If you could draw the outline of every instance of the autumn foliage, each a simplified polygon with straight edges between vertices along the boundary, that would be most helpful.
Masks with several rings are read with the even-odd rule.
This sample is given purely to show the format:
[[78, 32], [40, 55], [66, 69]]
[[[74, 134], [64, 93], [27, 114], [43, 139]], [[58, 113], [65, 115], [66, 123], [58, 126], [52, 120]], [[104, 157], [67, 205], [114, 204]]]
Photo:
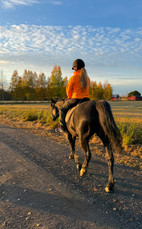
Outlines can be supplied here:
[[[39, 75], [35, 72], [33, 72], [29, 70], [25, 70], [22, 76], [19, 75], [17, 70], [14, 71], [12, 76], [11, 79], [10, 87], [9, 89], [13, 100], [22, 100], [31, 101], [38, 100], [36, 101], [48, 100], [52, 98], [58, 97], [59, 98], [65, 98], [66, 96], [66, 88], [68, 81], [67, 77], [63, 78], [62, 75], [61, 67], [57, 65], [55, 65], [51, 73], [51, 76], [47, 78], [44, 73], [40, 73]], [[100, 81], [97, 85], [97, 83], [92, 81], [90, 87], [90, 97], [92, 100], [96, 100], [103, 99], [108, 100], [111, 98], [112, 94], [112, 88], [111, 86], [107, 81], [103, 86]]]

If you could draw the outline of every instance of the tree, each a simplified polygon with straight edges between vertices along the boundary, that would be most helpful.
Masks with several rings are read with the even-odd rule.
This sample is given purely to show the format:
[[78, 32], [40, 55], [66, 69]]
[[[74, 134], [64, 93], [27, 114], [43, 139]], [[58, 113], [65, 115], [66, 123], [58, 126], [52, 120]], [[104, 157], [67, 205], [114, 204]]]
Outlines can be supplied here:
[[22, 80], [24, 95], [25, 93], [25, 99], [30, 100], [35, 100], [36, 98], [35, 88], [37, 83], [37, 73], [35, 72], [33, 73], [32, 71], [26, 70], [25, 69]]
[[111, 99], [112, 95], [112, 91], [113, 91], [111, 86], [108, 82], [107, 80], [104, 84], [103, 88], [104, 90], [104, 99], [107, 100]]
[[95, 81], [96, 82], [91, 81], [90, 86], [90, 99], [93, 100], [97, 100], [97, 82]]
[[136, 96], [141, 96], [141, 94], [136, 90], [134, 91], [133, 91], [129, 93], [128, 92], [128, 97], [133, 96], [131, 95]]
[[45, 99], [48, 100], [52, 99], [51, 98], [50, 89], [50, 77], [47, 78], [46, 87], [46, 95]]
[[36, 94], [36, 99], [39, 100], [44, 100], [46, 97], [46, 90], [47, 92], [46, 88], [47, 84], [46, 77], [44, 74], [45, 73], [40, 73], [38, 79], [37, 79]]
[[62, 98], [66, 98], [67, 96], [66, 92], [66, 88], [68, 83], [68, 80], [66, 76], [63, 80], [63, 85], [61, 89], [61, 96]]
[[[19, 75], [17, 70], [14, 71], [12, 76], [11, 78], [10, 89], [12, 97], [12, 99], [21, 100], [45, 100], [56, 97], [61, 98], [65, 98], [67, 97], [66, 92], [66, 88], [68, 81], [67, 77], [63, 78], [62, 79], [62, 74], [61, 67], [57, 65], [55, 65], [51, 73], [51, 77], [46, 78], [45, 74], [41, 72], [38, 76], [36, 72], [34, 72], [25, 69], [22, 77], [20, 76]], [[110, 84], [106, 81], [103, 86], [101, 82], [99, 82], [99, 83], [91, 81], [90, 86], [90, 96], [91, 100], [97, 100], [104, 99], [108, 100], [111, 98], [112, 94], [112, 88]], [[139, 93], [140, 94], [138, 91], [137, 94]]]
[[27, 99], [28, 100], [35, 100], [36, 96], [35, 95], [35, 89], [37, 82], [37, 74], [36, 72], [32, 73], [34, 72], [27, 70], [25, 70], [22, 77], [18, 75], [18, 71], [16, 70], [15, 70], [11, 78], [10, 89], [12, 95], [12, 99], [21, 100]]
[[19, 75], [17, 70], [14, 70], [13, 74], [11, 78], [10, 89], [12, 97], [12, 99], [15, 99], [13, 100], [18, 99], [17, 94], [17, 87], [19, 79]]
[[97, 85], [97, 82], [95, 81], [96, 82], [91, 81], [90, 86], [90, 99], [93, 100], [98, 100], [102, 99], [109, 100], [112, 96], [112, 88], [110, 84], [106, 81], [103, 86], [100, 81]]
[[3, 90], [5, 89], [0, 89], [0, 101], [9, 100], [13, 99], [12, 98], [12, 96], [10, 92], [8, 91]]
[[18, 81], [19, 77], [17, 69], [16, 71], [15, 69], [11, 78], [11, 81], [10, 86], [11, 90], [14, 90], [16, 88]]
[[64, 84], [62, 77], [61, 67], [56, 65], [55, 65], [51, 73], [51, 75], [49, 84], [50, 96], [53, 97], [57, 97], [61, 98], [62, 96], [62, 88]]
[[18, 79], [17, 84], [15, 89], [16, 97], [18, 100], [23, 100], [25, 97], [23, 89], [22, 81], [22, 77], [19, 76]]
[[98, 99], [103, 99], [104, 97], [104, 92], [103, 87], [100, 81], [97, 88], [97, 95]]

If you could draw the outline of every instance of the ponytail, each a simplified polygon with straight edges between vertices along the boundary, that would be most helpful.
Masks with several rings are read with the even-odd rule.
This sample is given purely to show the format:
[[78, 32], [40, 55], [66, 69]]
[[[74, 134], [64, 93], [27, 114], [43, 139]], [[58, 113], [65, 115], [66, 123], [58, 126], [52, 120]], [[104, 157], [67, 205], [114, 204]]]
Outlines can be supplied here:
[[88, 77], [87, 72], [85, 68], [81, 68], [80, 71], [80, 82], [82, 90], [86, 89], [88, 85]]

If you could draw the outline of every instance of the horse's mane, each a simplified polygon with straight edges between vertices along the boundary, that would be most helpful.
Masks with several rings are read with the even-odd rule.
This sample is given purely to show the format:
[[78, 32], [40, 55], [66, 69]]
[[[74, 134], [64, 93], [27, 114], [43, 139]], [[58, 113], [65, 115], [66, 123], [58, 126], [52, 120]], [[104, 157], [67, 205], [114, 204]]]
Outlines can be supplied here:
[[60, 109], [67, 99], [62, 98], [64, 99], [55, 98], [57, 99], [53, 99], [51, 100], [54, 105], [59, 109]]

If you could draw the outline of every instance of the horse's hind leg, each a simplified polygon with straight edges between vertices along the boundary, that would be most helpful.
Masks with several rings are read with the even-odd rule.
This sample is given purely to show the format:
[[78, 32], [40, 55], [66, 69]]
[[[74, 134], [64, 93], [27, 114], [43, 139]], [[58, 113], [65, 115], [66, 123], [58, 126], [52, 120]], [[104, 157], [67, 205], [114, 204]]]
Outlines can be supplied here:
[[69, 142], [71, 152], [69, 156], [69, 159], [74, 159], [75, 149], [75, 142], [76, 138], [75, 137], [71, 137], [73, 136], [69, 133], [67, 133], [66, 137], [67, 135], [67, 139]]
[[106, 192], [109, 192], [111, 188], [112, 189], [114, 185], [113, 173], [114, 159], [112, 149], [110, 145], [109, 145], [105, 147], [106, 153], [106, 155], [105, 156], [108, 164], [109, 172], [108, 183], [105, 189]]
[[107, 162], [109, 170], [108, 184], [107, 185], [105, 189], [106, 192], [109, 192], [111, 188], [112, 189], [114, 185], [113, 173], [114, 159], [111, 144], [110, 146], [110, 142], [108, 138], [105, 134], [101, 126], [100, 125], [97, 131], [97, 135], [99, 136], [103, 143], [105, 147], [105, 155]]
[[80, 176], [82, 176], [87, 172], [87, 168], [90, 160], [91, 158], [91, 153], [89, 148], [89, 144], [87, 140], [86, 139], [82, 139], [81, 141], [81, 145], [85, 152], [85, 159], [82, 165], [81, 171], [80, 172]]

